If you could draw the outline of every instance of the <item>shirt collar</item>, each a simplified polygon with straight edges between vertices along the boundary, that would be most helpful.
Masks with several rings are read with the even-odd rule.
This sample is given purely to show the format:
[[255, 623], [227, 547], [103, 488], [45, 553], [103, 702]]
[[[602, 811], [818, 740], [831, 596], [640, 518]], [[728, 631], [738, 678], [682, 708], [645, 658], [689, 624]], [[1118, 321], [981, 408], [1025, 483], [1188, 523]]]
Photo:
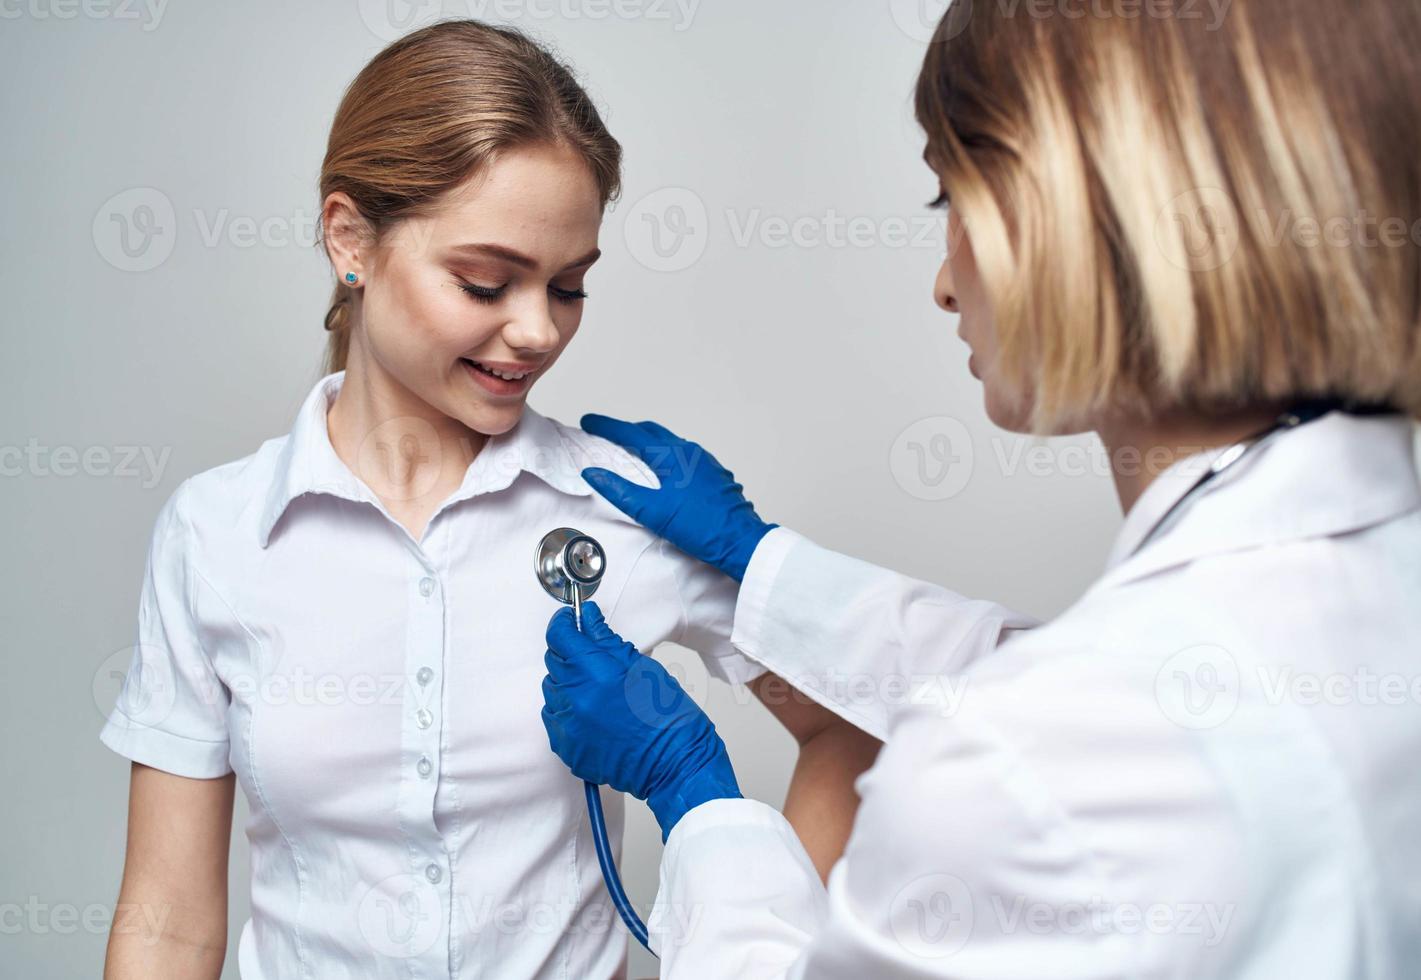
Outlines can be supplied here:
[[[306, 493], [326, 493], [357, 501], [366, 501], [385, 512], [376, 494], [356, 476], [334, 450], [329, 437], [327, 414], [345, 378], [344, 370], [323, 376], [310, 390], [297, 413], [293, 427], [280, 450], [259, 523], [259, 544], [265, 549], [277, 522], [294, 499]], [[575, 461], [557, 423], [526, 406], [518, 423], [508, 432], [491, 437], [467, 469], [460, 486], [440, 504], [435, 513], [463, 499], [508, 488], [522, 472], [530, 473], [560, 492], [584, 497], [594, 493], [580, 476], [581, 466]]]
[[1213, 448], [1174, 463], [1150, 484], [1127, 516], [1110, 553], [1105, 580], [1119, 583], [1208, 555], [1357, 530], [1421, 507], [1415, 452], [1415, 428], [1410, 418], [1400, 414], [1361, 416], [1336, 411], [1269, 440], [1221, 472], [1175, 512], [1143, 549], [1136, 550], [1152, 529], [1227, 447]]

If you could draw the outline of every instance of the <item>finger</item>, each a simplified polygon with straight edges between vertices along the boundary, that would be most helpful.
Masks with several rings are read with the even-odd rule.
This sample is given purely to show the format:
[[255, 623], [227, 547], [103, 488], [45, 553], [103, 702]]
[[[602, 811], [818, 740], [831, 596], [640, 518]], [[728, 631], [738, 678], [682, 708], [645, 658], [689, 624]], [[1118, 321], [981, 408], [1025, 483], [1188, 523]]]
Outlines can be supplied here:
[[603, 615], [603, 608], [593, 602], [583, 602], [583, 631], [597, 642], [597, 648], [611, 654], [625, 648], [636, 648], [622, 638], [621, 634], [612, 629]]
[[582, 478], [597, 492], [619, 510], [639, 523], [644, 523], [643, 516], [648, 514], [657, 491], [631, 482], [608, 470], [596, 467], [590, 467], [581, 471]]
[[599, 650], [611, 650], [627, 644], [607, 622], [600, 605], [588, 599], [583, 605], [583, 635], [590, 639]]
[[582, 627], [579, 631], [572, 607], [564, 607], [554, 614], [549, 623], [546, 635], [548, 650], [545, 663], [558, 663], [560, 671], [577, 660], [600, 652], [613, 653], [626, 643], [606, 623], [599, 606], [590, 600], [582, 605]]
[[569, 683], [573, 681], [570, 671], [571, 660], [550, 647], [545, 651], [544, 658], [545, 667], [549, 674], [559, 683]]
[[582, 632], [600, 645], [609, 642], [619, 644], [623, 642], [621, 637], [614, 632], [606, 622], [599, 605], [594, 601], [583, 602], [582, 611]]
[[631, 450], [640, 456], [642, 451], [653, 438], [649, 433], [636, 423], [594, 413], [588, 413], [581, 418], [581, 428], [590, 434], [604, 438], [626, 449]]
[[578, 630], [576, 624], [572, 607], [564, 606], [555, 612], [549, 621], [545, 636], [549, 653], [564, 660], [569, 660], [581, 655], [593, 645], [591, 638]]
[[646, 465], [661, 482], [674, 471], [674, 460], [684, 441], [655, 423], [645, 421], [636, 423], [595, 415], [586, 415], [583, 419], [585, 429], [595, 435], [600, 435], [632, 453]]
[[571, 704], [566, 692], [561, 688], [551, 675], [545, 675], [541, 686], [544, 702], [545, 711], [553, 715], [561, 716], [570, 710]]
[[645, 420], [638, 424], [653, 438], [659, 440], [664, 444], [672, 445], [689, 441], [652, 420]]
[[541, 710], [541, 716], [549, 741], [550, 748], [556, 753], [556, 744], [560, 743], [564, 736], [564, 730], [560, 719], [545, 707]]

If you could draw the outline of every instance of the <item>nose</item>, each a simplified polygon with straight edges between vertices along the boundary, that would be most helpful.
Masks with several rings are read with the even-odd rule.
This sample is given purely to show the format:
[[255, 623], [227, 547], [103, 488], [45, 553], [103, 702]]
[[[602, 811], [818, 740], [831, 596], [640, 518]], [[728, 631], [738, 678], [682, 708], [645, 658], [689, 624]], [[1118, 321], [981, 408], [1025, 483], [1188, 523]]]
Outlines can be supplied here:
[[934, 301], [939, 307], [947, 312], [954, 313], [959, 312], [957, 298], [955, 292], [955, 284], [952, 277], [949, 261], [944, 258], [934, 283]]
[[530, 303], [508, 322], [503, 331], [505, 341], [511, 348], [543, 354], [556, 350], [561, 336], [548, 304], [544, 301]]

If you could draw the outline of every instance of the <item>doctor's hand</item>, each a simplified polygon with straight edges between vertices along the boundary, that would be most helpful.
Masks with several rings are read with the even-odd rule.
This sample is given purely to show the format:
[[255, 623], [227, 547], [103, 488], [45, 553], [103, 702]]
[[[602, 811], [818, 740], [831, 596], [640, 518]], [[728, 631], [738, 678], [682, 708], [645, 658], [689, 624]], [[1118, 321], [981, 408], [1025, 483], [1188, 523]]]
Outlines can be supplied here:
[[605, 469], [593, 467], [581, 471], [585, 480], [616, 507], [687, 554], [718, 569], [741, 582], [756, 546], [768, 531], [777, 526], [761, 520], [731, 473], [700, 445], [681, 438], [653, 421], [633, 423], [591, 413], [581, 419], [583, 430], [611, 441], [639, 456], [655, 473], [661, 486], [655, 490], [631, 482]]
[[647, 802], [660, 825], [664, 842], [681, 816], [695, 806], [714, 799], [742, 797], [725, 746], [710, 720], [659, 662], [643, 655], [609, 628], [595, 602], [582, 605], [583, 631], [578, 632], [571, 607], [559, 609], [548, 625], [542, 718], [553, 750], [577, 777], [628, 793]]

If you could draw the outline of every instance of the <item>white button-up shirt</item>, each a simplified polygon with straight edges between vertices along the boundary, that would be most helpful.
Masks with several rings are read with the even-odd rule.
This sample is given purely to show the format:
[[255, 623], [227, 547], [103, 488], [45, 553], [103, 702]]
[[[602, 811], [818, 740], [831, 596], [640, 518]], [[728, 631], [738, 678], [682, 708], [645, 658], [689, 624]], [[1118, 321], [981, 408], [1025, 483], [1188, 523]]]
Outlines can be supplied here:
[[[857, 783], [863, 800], [850, 841], [825, 890], [782, 816], [755, 801], [719, 800], [694, 808], [669, 836], [652, 928], [666, 977], [959, 978], [1397, 978], [1421, 976], [1421, 508], [1410, 422], [1397, 416], [1364, 418], [1332, 413], [1259, 447], [1195, 496], [1144, 548], [1135, 548], [1199, 474], [1207, 456], [1179, 462], [1152, 484], [1128, 515], [1104, 576], [1058, 619], [1033, 629], [1023, 616], [823, 550], [785, 528], [772, 531], [755, 553], [743, 584], [732, 640], [782, 676], [852, 710], [860, 725], [888, 739], [875, 764]], [[699, 912], [693, 931], [682, 928], [688, 908]]]
[[[339, 371], [312, 387], [289, 434], [266, 442], [252, 455], [191, 477], [177, 488], [158, 514], [140, 597], [138, 643], [119, 701], [100, 734], [104, 743], [130, 759], [180, 775], [207, 779], [235, 771], [250, 804], [251, 917], [242, 930], [237, 955], [243, 980], [341, 980], [345, 978], [608, 977], [620, 970], [627, 935], [605, 894], [589, 831], [582, 785], [552, 753], [540, 718], [546, 623], [558, 606], [534, 578], [534, 549], [544, 532], [574, 526], [601, 541], [609, 559], [596, 599], [614, 628], [644, 651], [671, 640], [699, 651], [712, 675], [740, 684], [764, 671], [729, 646], [735, 582], [686, 557], [623, 517], [579, 478], [583, 465], [601, 465], [653, 486], [651, 471], [613, 445], [526, 410], [515, 430], [490, 440], [416, 541], [332, 450], [325, 415], [345, 375]], [[603, 796], [614, 849], [620, 851], [624, 797]]]

